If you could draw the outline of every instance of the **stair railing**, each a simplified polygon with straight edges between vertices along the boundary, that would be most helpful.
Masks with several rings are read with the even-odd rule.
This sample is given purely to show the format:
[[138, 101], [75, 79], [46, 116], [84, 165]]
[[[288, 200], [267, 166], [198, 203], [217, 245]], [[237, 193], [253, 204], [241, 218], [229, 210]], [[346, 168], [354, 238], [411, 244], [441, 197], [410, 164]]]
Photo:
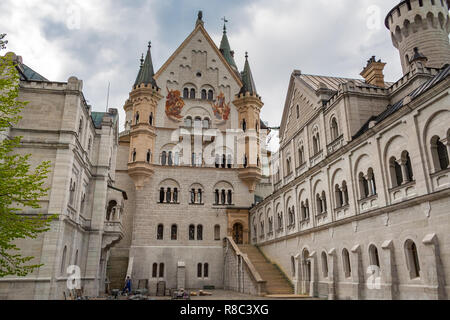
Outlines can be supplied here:
[[247, 294], [262, 296], [266, 295], [266, 281], [264, 281], [247, 255], [241, 251], [237, 245], [231, 237], [226, 237], [224, 240], [225, 257], [224, 266], [224, 285], [225, 289], [231, 290]]

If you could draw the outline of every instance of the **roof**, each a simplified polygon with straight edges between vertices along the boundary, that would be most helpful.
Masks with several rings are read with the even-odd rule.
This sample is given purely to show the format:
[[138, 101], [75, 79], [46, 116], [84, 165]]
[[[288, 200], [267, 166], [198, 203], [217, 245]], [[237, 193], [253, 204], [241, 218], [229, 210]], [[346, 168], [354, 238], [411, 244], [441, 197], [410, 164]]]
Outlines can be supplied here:
[[245, 63], [244, 70], [241, 74], [243, 85], [239, 93], [244, 94], [248, 92], [252, 95], [255, 94], [256, 96], [257, 92], [256, 87], [252, 74], [248, 60], [248, 55], [246, 52], [246, 59]]
[[142, 84], [151, 84], [153, 87], [158, 88], [158, 87], [154, 78], [154, 70], [151, 53], [151, 42], [148, 43], [148, 48], [145, 60], [142, 64], [142, 58], [141, 60], [141, 64], [139, 72], [136, 80], [134, 86], [135, 87]]
[[235, 72], [239, 71], [238, 70], [233, 56], [232, 53], [231, 47], [229, 43], [226, 30], [226, 26], [224, 24], [223, 35], [219, 49], [225, 59]]
[[[320, 87], [320, 83], [322, 83], [328, 87], [326, 88], [336, 91], [339, 89], [339, 85], [344, 84], [350, 81], [354, 82], [356, 86], [365, 87], [371, 87], [376, 88], [377, 86], [372, 85], [368, 84], [362, 79], [357, 79], [337, 77], [327, 76], [323, 76], [304, 74], [300, 74], [295, 76], [296, 77], [303, 80], [307, 84], [314, 90], [318, 90]], [[390, 86], [394, 83], [386, 82], [386, 87]]]
[[44, 77], [26, 65], [22, 63], [19, 62], [16, 67], [19, 72], [20, 76], [20, 80], [27, 81], [50, 81]]
[[101, 125], [104, 115], [107, 113], [103, 112], [91, 112], [91, 117], [93, 121], [95, 128], [101, 128]]
[[376, 124], [381, 122], [399, 110], [404, 106], [404, 102], [406, 97], [410, 97], [412, 101], [445, 79], [450, 75], [450, 65], [446, 64], [434, 77], [427, 81], [417, 88], [404, 98], [394, 104], [387, 107], [386, 110], [377, 116], [371, 117], [355, 135], [352, 139], [355, 139], [363, 134], [369, 130], [369, 124], [372, 122], [376, 122]]

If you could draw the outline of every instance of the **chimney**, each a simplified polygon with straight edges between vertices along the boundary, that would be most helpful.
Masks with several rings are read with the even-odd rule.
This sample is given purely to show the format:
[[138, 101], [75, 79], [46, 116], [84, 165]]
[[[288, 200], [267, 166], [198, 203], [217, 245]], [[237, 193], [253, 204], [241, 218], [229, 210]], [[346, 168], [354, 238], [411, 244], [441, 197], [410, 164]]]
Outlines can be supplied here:
[[375, 86], [384, 88], [385, 86], [383, 70], [386, 64], [386, 63], [381, 62], [381, 60], [376, 61], [375, 56], [373, 56], [368, 60], [367, 65], [362, 72], [361, 75], [365, 80], [366, 83]]

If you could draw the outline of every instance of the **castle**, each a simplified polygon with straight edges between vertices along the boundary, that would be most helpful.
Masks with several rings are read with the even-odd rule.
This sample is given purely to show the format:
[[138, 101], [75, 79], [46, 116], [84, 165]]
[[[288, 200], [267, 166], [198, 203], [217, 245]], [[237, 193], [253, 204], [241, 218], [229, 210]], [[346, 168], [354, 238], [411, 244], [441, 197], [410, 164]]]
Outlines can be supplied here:
[[42, 211], [60, 216], [48, 232], [33, 240], [20, 240], [22, 251], [44, 266], [25, 278], [9, 277], [0, 280], [0, 299], [62, 299], [67, 291], [67, 266], [78, 265], [85, 295], [96, 296], [108, 289], [121, 289], [127, 275], [133, 279], [133, 290], [147, 290], [152, 294], [164, 294], [171, 289], [200, 289], [213, 287], [256, 295], [279, 294], [302, 294], [331, 299], [448, 299], [450, 278], [449, 232], [450, 172], [450, 107], [449, 86], [450, 58], [448, 0], [406, 0], [399, 3], [388, 15], [385, 22], [402, 62], [403, 77], [394, 83], [384, 82], [384, 63], [373, 56], [361, 72], [362, 80], [310, 75], [295, 69], [291, 76], [280, 129], [280, 149], [274, 156], [267, 151], [266, 138], [270, 131], [259, 116], [264, 103], [256, 88], [247, 53], [243, 72], [238, 71], [225, 26], [220, 46], [216, 46], [206, 31], [201, 12], [192, 32], [155, 74], [150, 44], [138, 67], [136, 80], [125, 104], [125, 130], [119, 130], [117, 109], [94, 113], [83, 97], [82, 81], [74, 77], [63, 83], [50, 81], [24, 64], [20, 56], [15, 56], [20, 76], [20, 98], [31, 102], [22, 113], [23, 119], [7, 134], [24, 136], [19, 152], [31, 153], [33, 163], [51, 159], [52, 173], [48, 180], [49, 194], [42, 202]]

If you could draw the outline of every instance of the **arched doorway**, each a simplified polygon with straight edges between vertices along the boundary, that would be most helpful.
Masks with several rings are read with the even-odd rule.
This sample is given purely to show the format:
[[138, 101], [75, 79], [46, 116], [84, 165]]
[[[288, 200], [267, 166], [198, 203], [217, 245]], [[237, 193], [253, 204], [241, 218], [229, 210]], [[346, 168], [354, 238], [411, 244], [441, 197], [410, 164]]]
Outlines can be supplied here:
[[243, 244], [244, 240], [243, 233], [243, 225], [240, 223], [235, 223], [233, 227], [233, 234], [232, 234], [234, 242], [239, 245]]

